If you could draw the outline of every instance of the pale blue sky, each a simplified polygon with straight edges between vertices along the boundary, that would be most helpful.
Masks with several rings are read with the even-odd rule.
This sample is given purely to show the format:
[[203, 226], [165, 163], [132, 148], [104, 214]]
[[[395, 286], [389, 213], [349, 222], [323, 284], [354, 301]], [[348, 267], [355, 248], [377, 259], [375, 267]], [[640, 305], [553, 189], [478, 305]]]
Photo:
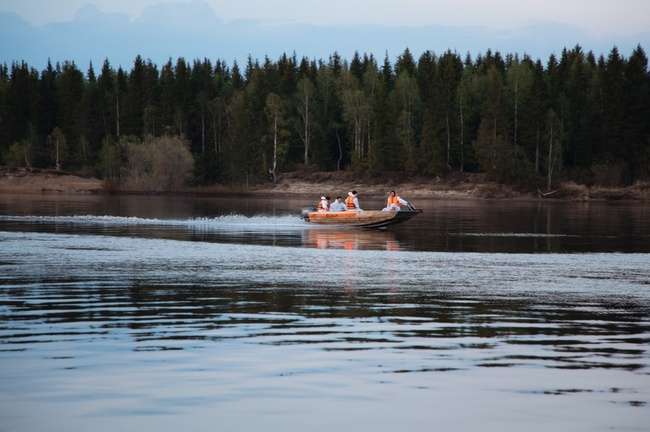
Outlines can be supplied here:
[[25, 60], [37, 67], [42, 67], [50, 57], [53, 61], [73, 60], [81, 65], [98, 64], [108, 57], [112, 63], [129, 67], [137, 54], [161, 64], [171, 57], [223, 59], [244, 61], [249, 54], [260, 59], [266, 55], [275, 59], [284, 52], [315, 58], [325, 58], [335, 50], [349, 59], [355, 51], [372, 53], [381, 59], [387, 51], [392, 59], [409, 47], [417, 57], [424, 49], [440, 52], [450, 49], [462, 54], [469, 52], [475, 55], [490, 49], [508, 53], [525, 53], [542, 58], [577, 44], [598, 54], [605, 54], [615, 45], [627, 56], [639, 43], [647, 49], [650, 45], [650, 0], [327, 0], [235, 0], [0, 0], [0, 63]]
[[[244, 19], [293, 21], [302, 23], [336, 25], [341, 24], [424, 25], [476, 25], [500, 28], [508, 28], [548, 21], [574, 26], [584, 31], [603, 34], [631, 34], [647, 31], [650, 27], [650, 0], [326, 0], [205, 0], [218, 16], [226, 20]], [[158, 0], [0, 0], [0, 11], [12, 11], [35, 24], [40, 24], [71, 19], [79, 8], [86, 4], [93, 4], [105, 12], [123, 12], [135, 19], [146, 7], [162, 2]]]

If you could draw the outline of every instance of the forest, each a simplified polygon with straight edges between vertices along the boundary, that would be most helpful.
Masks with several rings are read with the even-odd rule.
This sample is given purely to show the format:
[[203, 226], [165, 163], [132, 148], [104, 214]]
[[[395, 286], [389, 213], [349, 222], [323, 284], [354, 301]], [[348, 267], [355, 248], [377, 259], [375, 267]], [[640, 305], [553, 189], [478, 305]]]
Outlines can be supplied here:
[[[570, 180], [585, 184], [626, 185], [650, 178], [650, 78], [646, 53], [640, 45], [627, 57], [615, 48], [600, 56], [576, 46], [544, 60], [489, 51], [473, 57], [450, 51], [439, 54], [424, 52], [417, 60], [407, 48], [395, 61], [358, 54], [347, 60], [334, 52], [327, 60], [299, 58], [294, 54], [261, 61], [249, 57], [245, 65], [223, 61], [172, 59], [160, 66], [139, 56], [129, 68], [113, 67], [107, 58], [98, 71], [92, 64], [84, 71], [72, 62], [49, 63], [41, 72], [22, 61], [0, 66], [0, 164], [11, 167], [50, 168], [99, 177], [117, 182], [139, 161], [130, 159], [154, 155], [172, 171], [178, 159], [189, 165], [190, 184], [245, 184], [275, 181], [282, 172], [306, 170], [321, 171], [350, 170], [364, 177], [379, 177], [391, 172], [404, 178], [443, 176], [456, 172], [481, 172], [494, 181], [550, 190], [557, 181]], [[173, 149], [175, 142], [184, 150]]]

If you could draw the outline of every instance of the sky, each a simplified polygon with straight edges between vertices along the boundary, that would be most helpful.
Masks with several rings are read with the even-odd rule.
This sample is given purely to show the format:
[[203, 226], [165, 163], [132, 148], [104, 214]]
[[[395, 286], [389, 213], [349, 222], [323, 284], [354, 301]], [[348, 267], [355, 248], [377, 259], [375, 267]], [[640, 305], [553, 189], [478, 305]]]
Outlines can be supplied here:
[[426, 49], [441, 51], [447, 49], [473, 53], [484, 52], [487, 48], [526, 53], [540, 57], [559, 52], [565, 46], [580, 44], [587, 49], [605, 53], [615, 44], [627, 54], [639, 43], [647, 48], [650, 43], [650, 0], [304, 0], [0, 0], [0, 39], [11, 43], [0, 42], [0, 61], [7, 62], [23, 59], [40, 66], [49, 57], [59, 60], [69, 59], [80, 62], [99, 61], [104, 57], [115, 58], [118, 63], [128, 63], [136, 52], [159, 62], [170, 56], [235, 58], [244, 59], [250, 54], [260, 58], [267, 54], [272, 57], [295, 50], [309, 57], [325, 57], [335, 50], [349, 56], [355, 50], [371, 52], [382, 57], [386, 51], [395, 56], [407, 46], [417, 53]]
[[[286, 21], [325, 25], [348, 24], [409, 25], [476, 25], [500, 28], [514, 27], [538, 22], [549, 21], [575, 26], [587, 32], [599, 32], [619, 34], [642, 32], [650, 28], [650, 1], [645, 0], [424, 0], [211, 0], [206, 0], [218, 16], [226, 20], [244, 19]], [[13, 11], [36, 25], [58, 21], [71, 20], [79, 8], [89, 3], [106, 12], [122, 12], [135, 19], [146, 7], [162, 2], [155, 0], [1, 0], [0, 11]]]

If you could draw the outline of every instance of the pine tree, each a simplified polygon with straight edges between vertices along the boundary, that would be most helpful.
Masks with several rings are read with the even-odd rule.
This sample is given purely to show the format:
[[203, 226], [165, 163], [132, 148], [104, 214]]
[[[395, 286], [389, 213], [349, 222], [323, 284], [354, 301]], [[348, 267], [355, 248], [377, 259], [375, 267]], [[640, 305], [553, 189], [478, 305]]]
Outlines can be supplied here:
[[121, 67], [117, 71], [114, 84], [114, 95], [115, 113], [114, 111], [116, 137], [119, 139], [123, 133], [121, 129], [124, 115], [124, 107], [128, 86], [127, 75]]
[[122, 129], [122, 133], [143, 138], [144, 134], [144, 112], [146, 103], [145, 86], [146, 74], [144, 61], [140, 55], [138, 55], [128, 76], [128, 87], [126, 96], [122, 111], [123, 120]]
[[395, 72], [395, 76], [399, 78], [403, 73], [405, 73], [412, 77], [416, 75], [416, 64], [412, 54], [407, 47], [404, 52], [399, 56], [397, 60], [394, 68]]
[[[57, 124], [60, 128], [62, 134], [65, 138], [65, 155], [60, 155], [59, 160], [66, 159], [68, 165], [72, 168], [79, 168], [86, 162], [82, 136], [83, 105], [82, 104], [84, 93], [84, 79], [83, 74], [73, 62], [65, 62], [58, 77], [57, 92], [58, 90], [58, 105], [60, 108], [58, 112]], [[57, 168], [60, 168], [60, 163], [57, 163]]]
[[616, 160], [623, 160], [624, 156], [623, 133], [625, 122], [625, 96], [624, 85], [625, 65], [624, 60], [620, 55], [618, 49], [614, 47], [607, 58], [606, 65], [603, 77], [603, 85], [605, 132], [604, 130], [606, 151], [612, 155]]
[[8, 152], [9, 140], [8, 134], [9, 128], [9, 116], [7, 102], [7, 95], [10, 82], [9, 79], [8, 70], [6, 64], [2, 64], [0, 67], [0, 164], [6, 163], [5, 153]]
[[24, 62], [12, 64], [10, 73], [9, 84], [6, 93], [6, 103], [7, 127], [6, 131], [7, 139], [7, 143], [11, 143], [21, 141], [25, 141], [30, 148], [29, 152], [34, 144], [33, 140], [34, 136], [32, 132], [35, 125], [38, 96], [38, 73]]
[[628, 167], [627, 183], [632, 183], [638, 179], [644, 174], [648, 174], [650, 170], [648, 164], [650, 157], [650, 102], [650, 77], [648, 73], [648, 59], [642, 47], [638, 45], [630, 57], [625, 67], [623, 89], [625, 101], [625, 126], [623, 132], [623, 155]]
[[116, 123], [116, 109], [117, 105], [116, 100], [116, 95], [115, 74], [108, 60], [106, 59], [103, 64], [101, 72], [98, 78], [97, 83], [100, 100], [100, 105], [99, 109], [101, 114], [104, 136], [117, 136], [117, 132], [115, 127]]
[[102, 100], [97, 79], [91, 62], [88, 70], [82, 105], [82, 120], [81, 124], [82, 132], [82, 141], [84, 143], [84, 159], [88, 165], [95, 165], [98, 161], [104, 134], [101, 107], [102, 109]]
[[190, 68], [184, 58], [178, 58], [176, 64], [174, 71], [175, 75], [173, 91], [174, 97], [173, 112], [174, 128], [177, 134], [186, 137], [188, 136], [188, 131], [189, 117], [192, 105], [194, 101], [192, 97], [190, 76], [191, 72]]
[[450, 170], [485, 172], [494, 180], [535, 185], [544, 181], [549, 188], [562, 178], [583, 182], [630, 183], [650, 176], [650, 83], [646, 54], [639, 45], [626, 60], [615, 47], [606, 58], [576, 47], [563, 50], [559, 59], [552, 55], [546, 61], [489, 51], [472, 59], [447, 50], [441, 57], [425, 51], [416, 62], [407, 48], [392, 65], [387, 55], [379, 66], [372, 55], [356, 53], [349, 63], [334, 52], [326, 61], [282, 54], [277, 60], [248, 58], [243, 77], [236, 62], [231, 67], [224, 61], [170, 59], [160, 68], [138, 55], [129, 69], [113, 69], [106, 59], [97, 77], [91, 63], [85, 76], [74, 63], [48, 64], [40, 73], [22, 61], [0, 66], [0, 162], [17, 166], [58, 166], [61, 170], [96, 166], [105, 178], [120, 179], [120, 165], [126, 163], [126, 145], [147, 136], [184, 135], [195, 156], [194, 180], [198, 183], [225, 181], [244, 183], [264, 180], [281, 170], [305, 163], [316, 170], [351, 169], [374, 175], [400, 169], [414, 175], [438, 175]]

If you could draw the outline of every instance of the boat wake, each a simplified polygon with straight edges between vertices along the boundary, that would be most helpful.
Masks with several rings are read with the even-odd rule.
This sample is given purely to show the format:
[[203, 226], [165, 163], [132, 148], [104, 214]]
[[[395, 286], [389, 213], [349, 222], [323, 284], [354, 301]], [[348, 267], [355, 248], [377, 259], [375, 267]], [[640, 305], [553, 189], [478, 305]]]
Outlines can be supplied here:
[[280, 216], [247, 216], [235, 214], [207, 218], [169, 219], [116, 216], [81, 215], [65, 216], [40, 216], [26, 215], [22, 216], [8, 215], [0, 215], [0, 222], [53, 225], [112, 227], [138, 227], [142, 226], [161, 227], [175, 227], [195, 230], [216, 231], [262, 232], [269, 231], [300, 231], [309, 227], [300, 217], [290, 215]]

